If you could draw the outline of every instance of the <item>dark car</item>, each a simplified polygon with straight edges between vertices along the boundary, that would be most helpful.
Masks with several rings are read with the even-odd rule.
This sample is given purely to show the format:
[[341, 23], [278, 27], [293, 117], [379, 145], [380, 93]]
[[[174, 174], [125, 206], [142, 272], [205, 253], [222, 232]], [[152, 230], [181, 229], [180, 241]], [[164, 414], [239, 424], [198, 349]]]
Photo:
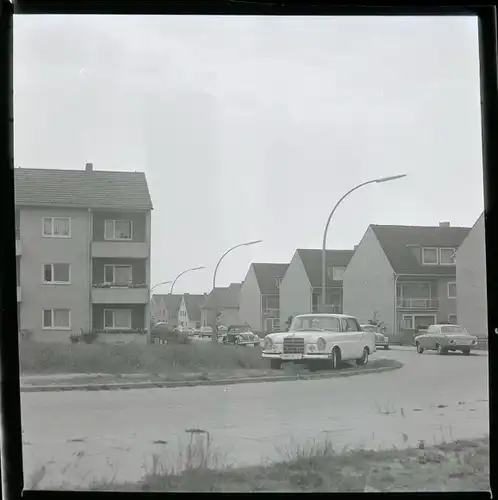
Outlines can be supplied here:
[[247, 325], [231, 325], [228, 329], [223, 339], [223, 343], [227, 344], [251, 346], [260, 346], [260, 338], [250, 330], [252, 329]]

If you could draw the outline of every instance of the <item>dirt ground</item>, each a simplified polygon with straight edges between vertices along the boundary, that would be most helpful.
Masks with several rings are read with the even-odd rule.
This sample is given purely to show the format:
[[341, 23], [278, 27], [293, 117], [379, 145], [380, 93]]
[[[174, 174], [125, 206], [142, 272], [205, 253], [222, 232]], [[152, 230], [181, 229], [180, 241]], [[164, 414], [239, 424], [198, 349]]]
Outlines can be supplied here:
[[335, 453], [330, 447], [324, 446], [313, 450], [300, 450], [293, 459], [273, 465], [217, 471], [197, 467], [177, 475], [166, 474], [156, 471], [148, 475], [138, 484], [96, 484], [91, 488], [96, 490], [157, 491], [273, 492], [400, 492], [427, 491], [489, 491], [489, 440], [485, 438], [469, 441], [459, 441], [428, 447], [421, 443], [417, 449], [381, 451], [358, 450], [350, 452]]

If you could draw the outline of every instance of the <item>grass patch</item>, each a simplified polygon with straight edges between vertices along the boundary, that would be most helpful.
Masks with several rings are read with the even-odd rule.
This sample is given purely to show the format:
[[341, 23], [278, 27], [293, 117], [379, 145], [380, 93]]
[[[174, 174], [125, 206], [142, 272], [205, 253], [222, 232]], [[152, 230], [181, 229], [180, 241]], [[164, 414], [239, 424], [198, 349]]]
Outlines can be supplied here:
[[38, 375], [70, 373], [141, 374], [162, 374], [170, 372], [191, 372], [200, 373], [215, 370], [254, 369], [268, 369], [268, 361], [261, 359], [261, 351], [256, 348], [243, 348], [231, 346], [214, 345], [210, 343], [202, 343], [163, 345], [111, 344], [71, 344], [24, 342], [20, 344], [20, 361], [21, 375], [34, 374]]
[[309, 446], [285, 451], [284, 461], [268, 465], [240, 468], [217, 468], [217, 456], [207, 432], [190, 430], [191, 439], [185, 450], [178, 458], [178, 468], [166, 468], [158, 456], [154, 457], [151, 468], [138, 484], [116, 484], [112, 482], [93, 482], [90, 488], [94, 490], [137, 491], [267, 492], [272, 491], [301, 492], [353, 492], [376, 491], [388, 492], [413, 491], [489, 491], [489, 438], [447, 443], [421, 449], [377, 451], [359, 450], [336, 452], [331, 442], [313, 443]]

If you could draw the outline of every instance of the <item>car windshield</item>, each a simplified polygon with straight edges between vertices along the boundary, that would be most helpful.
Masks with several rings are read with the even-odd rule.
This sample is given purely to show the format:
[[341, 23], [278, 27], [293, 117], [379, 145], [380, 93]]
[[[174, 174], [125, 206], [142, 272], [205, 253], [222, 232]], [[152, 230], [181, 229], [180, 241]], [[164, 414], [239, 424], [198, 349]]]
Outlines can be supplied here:
[[468, 334], [467, 330], [464, 328], [458, 325], [450, 325], [446, 326], [442, 326], [440, 331], [444, 334], [451, 333], [455, 333]]
[[363, 331], [368, 332], [376, 332], [378, 328], [372, 325], [363, 325], [362, 328]]
[[290, 331], [325, 331], [340, 332], [340, 325], [338, 317], [318, 316], [297, 316], [293, 321], [291, 326]]

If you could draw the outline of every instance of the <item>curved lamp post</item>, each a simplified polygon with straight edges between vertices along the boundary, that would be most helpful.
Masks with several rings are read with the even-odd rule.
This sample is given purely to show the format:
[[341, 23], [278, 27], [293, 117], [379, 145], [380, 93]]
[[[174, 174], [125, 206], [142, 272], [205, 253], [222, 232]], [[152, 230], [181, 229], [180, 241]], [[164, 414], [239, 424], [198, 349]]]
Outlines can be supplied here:
[[172, 294], [173, 292], [174, 286], [179, 278], [185, 274], [191, 271], [201, 270], [206, 268], [203, 266], [200, 267], [191, 268], [186, 270], [185, 270], [178, 275], [174, 280], [171, 285], [170, 292], [168, 293]]
[[[256, 240], [254, 241], [247, 242], [240, 244], [236, 245], [228, 249], [220, 258], [216, 266], [214, 271], [213, 276], [212, 286], [213, 294], [215, 289], [217, 272], [220, 265], [224, 258], [231, 252], [236, 249], [242, 247], [249, 246], [260, 243], [264, 240]], [[212, 341], [216, 343], [218, 342], [217, 335], [217, 312], [218, 314], [217, 308], [216, 299], [214, 295], [213, 296], [215, 300], [214, 313], [214, 323], [212, 327], [213, 330], [212, 335]]]
[[324, 232], [322, 246], [322, 275], [321, 306], [322, 312], [325, 312], [326, 302], [326, 280], [327, 276], [326, 269], [326, 247], [327, 235], [330, 222], [336, 210], [343, 200], [356, 190], [362, 187], [370, 184], [387, 182], [406, 177], [407, 173], [398, 175], [374, 179], [362, 183], [352, 188], [341, 197], [332, 210], [327, 220]]
[[171, 281], [163, 281], [165, 282], [161, 282], [156, 284], [152, 287], [151, 286], [150, 292], [152, 295], [152, 291], [156, 288], [163, 285], [171, 283]]

